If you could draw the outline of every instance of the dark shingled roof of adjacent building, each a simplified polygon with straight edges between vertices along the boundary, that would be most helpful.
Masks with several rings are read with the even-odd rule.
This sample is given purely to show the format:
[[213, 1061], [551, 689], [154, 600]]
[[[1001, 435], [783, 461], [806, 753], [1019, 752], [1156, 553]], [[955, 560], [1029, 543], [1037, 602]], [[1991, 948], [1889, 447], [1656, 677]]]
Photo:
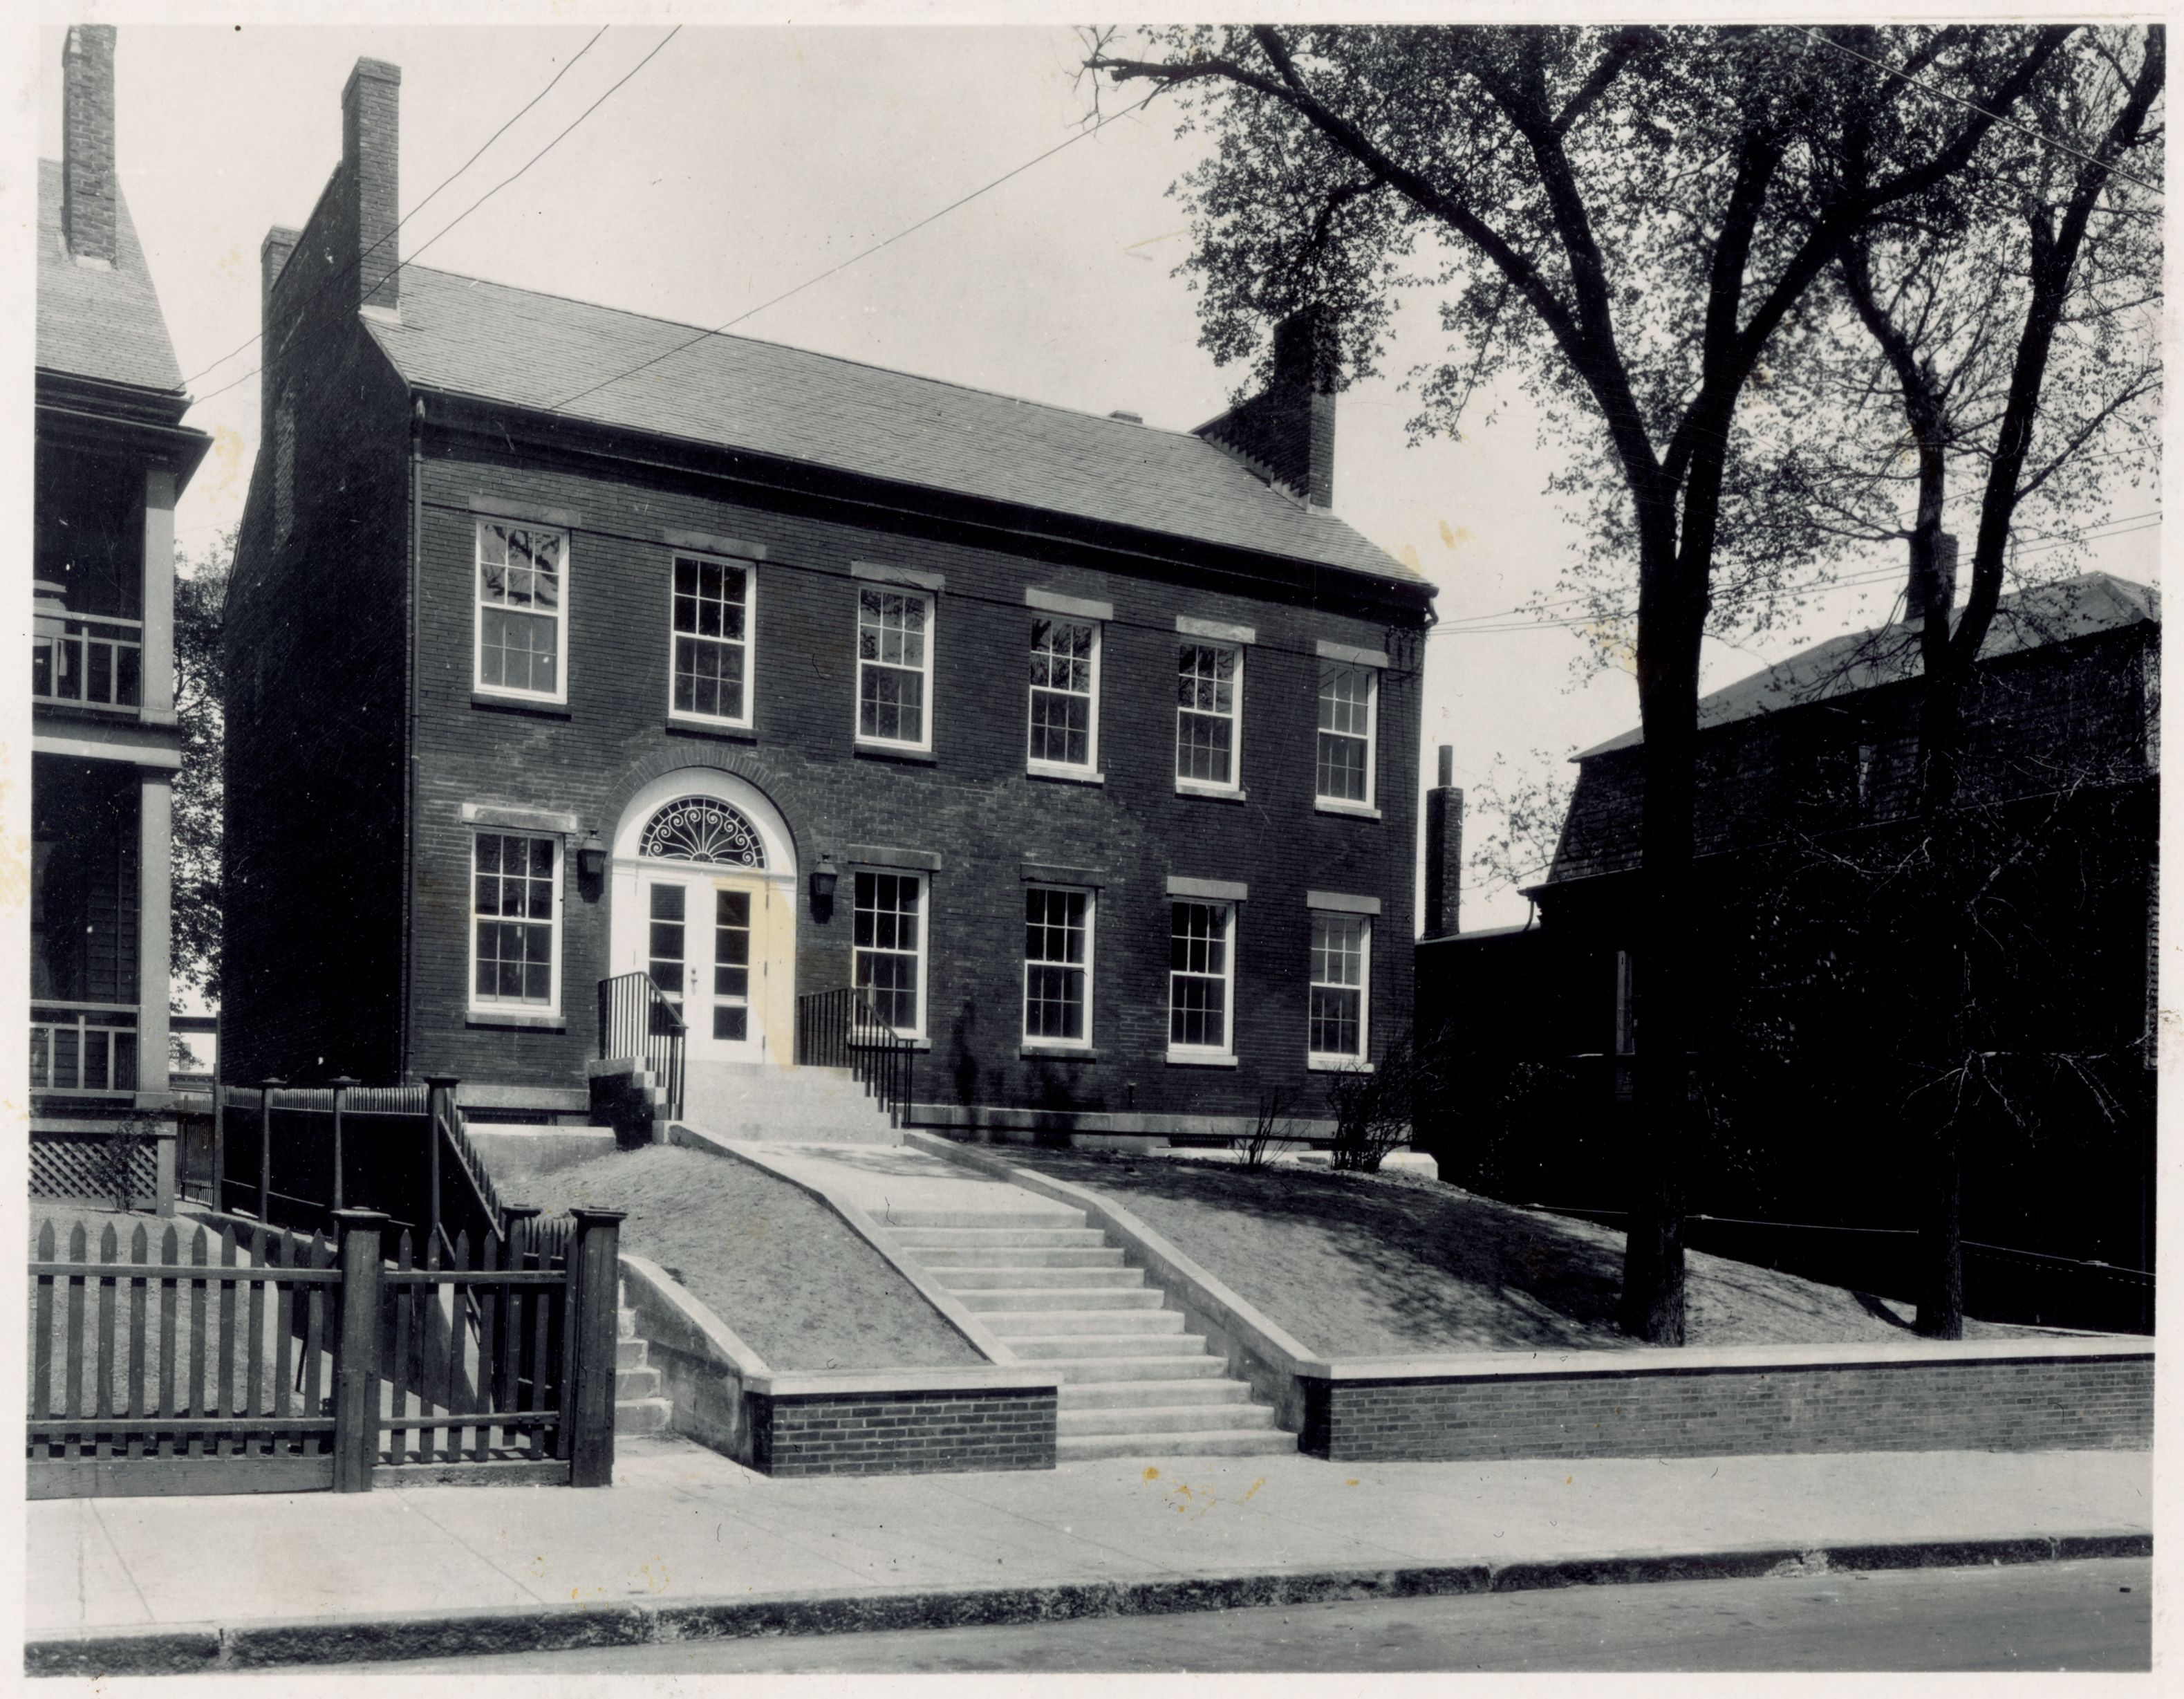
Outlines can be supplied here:
[[1413, 582], [1421, 577], [1324, 510], [1308, 510], [1219, 448], [1195, 437], [1042, 404], [758, 340], [716, 333], [670, 354], [699, 332], [694, 326], [411, 265], [402, 272], [399, 323], [371, 315], [365, 325], [404, 379], [418, 387], [543, 410], [665, 354], [666, 357], [559, 409], [588, 421], [733, 448], [911, 485]]
[[41, 369], [159, 391], [179, 391], [182, 379], [141, 245], [118, 184], [114, 192], [118, 260], [111, 268], [80, 265], [70, 255], [61, 229], [62, 167], [57, 161], [38, 161], [38, 205], [36, 365]]

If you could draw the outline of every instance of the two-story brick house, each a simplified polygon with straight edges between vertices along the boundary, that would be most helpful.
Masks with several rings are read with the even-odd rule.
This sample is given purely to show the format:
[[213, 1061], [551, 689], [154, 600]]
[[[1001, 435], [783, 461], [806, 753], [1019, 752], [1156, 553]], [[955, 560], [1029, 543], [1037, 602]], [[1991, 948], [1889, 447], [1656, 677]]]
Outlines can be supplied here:
[[120, 1122], [151, 1123], [170, 1193], [172, 1142], [167, 1092], [171, 783], [181, 762], [173, 698], [174, 505], [209, 442], [180, 422], [188, 403], [155, 292], [116, 176], [113, 28], [86, 25], [69, 30], [64, 51], [63, 159], [38, 164], [33, 577], [30, 1073], [33, 1190], [75, 1194], [100, 1185], [101, 1150]]
[[301, 232], [275, 230], [265, 242], [265, 426], [229, 602], [228, 950], [223, 1005], [230, 1078], [458, 1076], [472, 1108], [537, 1116], [582, 1112], [601, 981], [643, 973], [685, 1019], [692, 1072], [794, 1061], [798, 998], [851, 985], [916, 1045], [921, 1121], [1156, 1135], [1227, 1129], [1273, 1086], [1306, 1098], [1319, 1070], [1364, 1064], [1409, 1018], [1419, 661], [1431, 588], [1330, 515], [1334, 402], [1311, 383], [1307, 320], [1285, 328], [1273, 387], [1193, 435], [1092, 416], [398, 262], [396, 67], [363, 60], [346, 87], [343, 159]]

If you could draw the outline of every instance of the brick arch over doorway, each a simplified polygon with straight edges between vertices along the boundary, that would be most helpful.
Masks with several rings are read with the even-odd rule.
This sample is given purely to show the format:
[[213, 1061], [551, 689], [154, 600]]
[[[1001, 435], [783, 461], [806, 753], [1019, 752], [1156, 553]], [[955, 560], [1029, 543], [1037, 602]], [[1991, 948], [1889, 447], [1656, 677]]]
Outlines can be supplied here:
[[816, 860], [811, 837], [817, 803], [806, 784], [753, 755], [739, 749], [666, 749], [630, 764], [617, 777], [610, 793], [611, 799], [604, 816], [610, 829], [623, 819], [634, 799], [645, 787], [678, 771], [709, 769], [730, 774], [756, 788], [774, 805], [790, 838], [798, 869], [812, 866]]

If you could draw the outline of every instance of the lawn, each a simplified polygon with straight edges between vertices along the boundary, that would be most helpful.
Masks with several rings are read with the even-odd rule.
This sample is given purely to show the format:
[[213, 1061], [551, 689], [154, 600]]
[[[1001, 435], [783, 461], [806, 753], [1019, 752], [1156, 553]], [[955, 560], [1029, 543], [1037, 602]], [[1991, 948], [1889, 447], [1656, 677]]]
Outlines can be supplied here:
[[[1012, 1150], [1001, 1153], [1027, 1167], [1108, 1195], [1321, 1356], [1351, 1357], [1479, 1351], [1627, 1348], [1634, 1343], [1613, 1324], [1624, 1246], [1620, 1234], [1582, 1222], [1533, 1213], [1416, 1175], [1349, 1175], [1291, 1166], [1253, 1173], [1232, 1165], [1116, 1153]], [[1718, 1346], [1903, 1341], [1913, 1337], [1900, 1306], [1749, 1264], [1695, 1252], [1687, 1256], [1687, 1343]], [[1968, 1321], [1966, 1336], [2013, 1336], [2025, 1330]]]
[[775, 1369], [847, 1370], [980, 1365], [984, 1360], [880, 1254], [824, 1204], [788, 1182], [741, 1161], [678, 1147], [648, 1146], [593, 1159], [529, 1179], [524, 1197], [552, 1212], [578, 1206], [626, 1211], [621, 1239], [624, 1249], [661, 1264]]

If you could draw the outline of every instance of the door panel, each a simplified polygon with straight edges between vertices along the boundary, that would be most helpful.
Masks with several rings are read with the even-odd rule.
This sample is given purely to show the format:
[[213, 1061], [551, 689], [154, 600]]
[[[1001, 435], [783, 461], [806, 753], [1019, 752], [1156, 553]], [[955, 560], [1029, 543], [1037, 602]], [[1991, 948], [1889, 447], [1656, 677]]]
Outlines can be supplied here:
[[751, 892], [716, 887], [714, 892], [710, 1034], [714, 1040], [742, 1044], [749, 1040], [752, 963]]
[[653, 982], [679, 1013], [683, 1008], [688, 949], [686, 933], [687, 896], [684, 886], [679, 882], [655, 878], [648, 883], [648, 916], [647, 970]]

